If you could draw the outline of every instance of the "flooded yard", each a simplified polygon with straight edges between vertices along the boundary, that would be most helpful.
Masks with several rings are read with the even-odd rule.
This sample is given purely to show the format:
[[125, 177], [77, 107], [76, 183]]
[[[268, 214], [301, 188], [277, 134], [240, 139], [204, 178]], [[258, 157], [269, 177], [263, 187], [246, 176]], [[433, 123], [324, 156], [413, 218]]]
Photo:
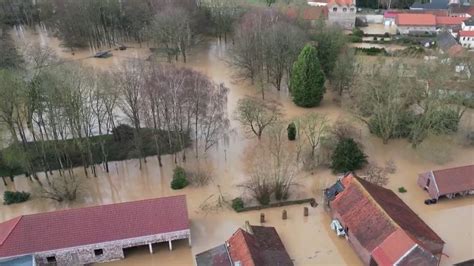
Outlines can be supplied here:
[[[232, 120], [229, 143], [210, 150], [202, 161], [213, 170], [213, 182], [203, 187], [188, 187], [179, 191], [172, 191], [169, 186], [174, 166], [173, 158], [169, 155], [163, 158], [164, 167], [160, 168], [155, 157], [150, 157], [141, 171], [137, 159], [111, 163], [110, 174], [100, 170], [97, 178], [84, 178], [81, 191], [82, 200], [71, 204], [60, 204], [36, 197], [26, 203], [8, 206], [0, 205], [0, 222], [20, 215], [62, 209], [128, 201], [181, 194], [186, 194], [192, 234], [192, 247], [188, 248], [187, 241], [173, 243], [174, 249], [171, 253], [165, 245], [157, 245], [154, 254], [149, 254], [148, 248], [135, 249], [128, 252], [126, 260], [111, 262], [110, 265], [194, 265], [194, 255], [224, 242], [234, 231], [248, 220], [252, 224], [259, 225], [260, 212], [265, 213], [267, 222], [263, 225], [275, 226], [295, 266], [316, 265], [362, 265], [360, 260], [345, 239], [337, 237], [329, 228], [330, 219], [321, 206], [311, 209], [308, 217], [303, 217], [303, 205], [240, 213], [225, 209], [208, 212], [202, 210], [202, 204], [211, 196], [217, 197], [220, 190], [227, 201], [241, 194], [241, 189], [236, 186], [246, 179], [246, 167], [243, 157], [246, 149], [257, 140], [245, 138], [238, 121]], [[409, 192], [403, 194], [397, 193], [446, 243], [441, 265], [451, 265], [474, 257], [474, 197], [441, 201], [437, 204], [428, 206], [422, 203], [429, 196], [416, 185], [417, 174], [428, 170], [474, 163], [474, 149], [454, 145], [451, 151], [452, 160], [440, 166], [427, 160], [417, 152], [404, 140], [395, 140], [386, 145], [372, 135], [360, 124], [361, 141], [370, 160], [382, 165], [389, 160], [395, 161], [397, 172], [390, 176], [389, 188], [396, 191], [403, 185]], [[228, 111], [231, 118], [237, 101], [246, 95], [259, 94], [254, 88], [245, 82], [234, 82], [233, 71], [226, 62], [226, 45], [209, 39], [193, 50], [186, 65], [204, 73], [217, 82], [223, 83], [230, 88], [228, 99]], [[151, 54], [148, 47], [130, 48], [125, 51], [113, 51], [114, 55], [106, 59], [90, 58], [94, 51], [75, 51], [73, 56], [69, 50], [60, 47], [58, 39], [27, 31], [17, 37], [18, 42], [25, 40], [29, 42], [37, 41], [54, 49], [61, 58], [68, 60], [77, 60], [86, 66], [102, 70], [112, 70], [129, 58], [147, 59]], [[334, 103], [331, 94], [327, 93], [320, 107], [309, 109], [298, 108], [293, 104], [285, 91], [278, 92], [269, 88], [266, 96], [278, 100], [282, 105], [286, 119], [290, 119], [308, 112], [325, 113], [332, 122], [340, 118], [355, 120], [351, 114]], [[310, 173], [303, 173], [297, 177], [298, 188], [292, 197], [297, 198], [315, 197], [321, 205], [321, 189], [336, 181], [336, 177], [327, 169], [320, 169]], [[23, 177], [16, 177], [14, 183], [9, 183], [7, 187], [0, 185], [0, 194], [6, 189], [32, 191], [31, 184]], [[474, 112], [469, 112], [464, 119], [467, 125], [473, 126]], [[288, 220], [281, 220], [282, 209], [288, 211]], [[194, 163], [191, 159], [186, 164]], [[78, 175], [83, 171], [77, 169]]]

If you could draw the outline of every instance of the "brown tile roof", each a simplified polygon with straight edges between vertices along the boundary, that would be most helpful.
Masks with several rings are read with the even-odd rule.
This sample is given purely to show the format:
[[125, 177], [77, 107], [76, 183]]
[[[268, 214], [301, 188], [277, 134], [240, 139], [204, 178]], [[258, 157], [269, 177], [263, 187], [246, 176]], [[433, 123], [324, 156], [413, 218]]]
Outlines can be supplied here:
[[304, 20], [316, 20], [320, 18], [321, 16], [325, 17], [326, 15], [325, 9], [326, 10], [328, 9], [324, 7], [310, 7], [303, 10], [303, 14], [302, 16]]
[[0, 258], [85, 245], [164, 233], [189, 229], [189, 223], [185, 195], [122, 203], [74, 209], [28, 215], [19, 217], [0, 224]]
[[335, 199], [330, 203], [332, 209], [340, 215], [344, 226], [348, 227], [349, 231], [368, 252], [372, 252], [375, 248], [379, 246], [392, 234], [397, 230], [401, 229], [417, 243], [425, 247], [431, 252], [430, 246], [438, 244], [444, 244], [440, 237], [427, 225], [391, 190], [372, 184], [349, 173], [342, 181], [346, 189], [337, 195]]
[[458, 17], [440, 16], [436, 16], [436, 22], [437, 26], [453, 26], [458, 25], [460, 26], [464, 20], [468, 19], [464, 17]]
[[401, 26], [435, 26], [436, 24], [436, 17], [432, 14], [411, 14], [408, 13], [404, 14], [398, 14], [396, 18], [396, 25]]
[[[446, 194], [459, 192], [469, 190], [474, 190], [474, 165], [469, 165], [447, 169], [433, 171], [434, 178], [436, 182], [437, 186], [439, 190], [439, 195], [444, 195]], [[474, 30], [471, 35], [474, 36]], [[465, 36], [461, 35], [461, 31], [459, 36]]]
[[239, 261], [246, 266], [293, 266], [293, 263], [286, 251], [284, 246], [279, 237], [274, 227], [251, 226], [252, 234], [251, 234], [244, 230], [239, 228], [226, 243], [231, 258], [234, 263]]
[[451, 13], [460, 14], [469, 14], [470, 16], [474, 16], [474, 6], [460, 6], [452, 9]]

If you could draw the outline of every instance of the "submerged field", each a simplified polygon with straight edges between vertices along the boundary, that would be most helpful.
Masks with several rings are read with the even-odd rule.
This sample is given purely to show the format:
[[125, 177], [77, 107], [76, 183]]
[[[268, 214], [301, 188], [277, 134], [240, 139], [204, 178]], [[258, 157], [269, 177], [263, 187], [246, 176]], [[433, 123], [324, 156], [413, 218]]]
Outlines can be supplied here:
[[[0, 207], [0, 222], [20, 215], [68, 208], [87, 206], [180, 194], [186, 194], [190, 219], [193, 245], [190, 249], [185, 241], [174, 243], [175, 250], [170, 252], [165, 244], [157, 246], [155, 254], [150, 255], [147, 248], [137, 249], [129, 253], [126, 260], [109, 263], [115, 265], [194, 265], [194, 255], [223, 242], [240, 226], [247, 220], [254, 224], [259, 224], [260, 210], [238, 214], [229, 209], [203, 210], [221, 191], [225, 199], [230, 199], [241, 194], [241, 189], [236, 186], [247, 177], [245, 155], [257, 140], [245, 137], [238, 122], [231, 119], [231, 131], [228, 144], [211, 149], [200, 162], [213, 171], [213, 182], [203, 187], [189, 187], [179, 191], [173, 191], [169, 188], [174, 162], [172, 156], [164, 156], [162, 169], [155, 158], [151, 157], [141, 171], [137, 160], [130, 160], [110, 163], [110, 173], [100, 170], [97, 178], [84, 178], [81, 190], [83, 200], [67, 205], [40, 198], [35, 198], [22, 204]], [[470, 259], [474, 256], [474, 197], [442, 201], [435, 205], [426, 206], [422, 202], [428, 197], [416, 184], [417, 174], [428, 170], [474, 163], [474, 149], [462, 147], [453, 140], [448, 149], [435, 149], [439, 143], [432, 144], [433, 149], [413, 150], [406, 140], [394, 140], [384, 145], [381, 140], [369, 134], [368, 130], [360, 124], [358, 133], [370, 161], [374, 161], [381, 165], [390, 160], [394, 161], [397, 169], [396, 173], [391, 175], [388, 188], [396, 191], [403, 185], [409, 192], [399, 195], [446, 243], [444, 251], [447, 256], [442, 258], [441, 265], [448, 265]], [[338, 238], [329, 228], [330, 219], [321, 206], [310, 208], [310, 217], [303, 217], [303, 206], [295, 206], [264, 210], [267, 220], [265, 225], [275, 226], [295, 265], [360, 265], [361, 261], [343, 238]], [[234, 82], [232, 70], [226, 62], [226, 44], [208, 40], [193, 50], [186, 65], [204, 73], [219, 83], [223, 83], [230, 88], [228, 99], [228, 113], [232, 114], [238, 100], [247, 95], [253, 95], [259, 93], [246, 82]], [[74, 55], [60, 47], [57, 39], [48, 37], [45, 33], [28, 32], [15, 33], [17, 41], [39, 42], [54, 49], [60, 57], [66, 60], [77, 60], [86, 67], [102, 70], [111, 70], [120, 66], [121, 62], [131, 58], [147, 59], [151, 55], [147, 46], [120, 51], [113, 51], [114, 55], [106, 59], [90, 58], [92, 51], [75, 51]], [[330, 93], [326, 94], [320, 107], [309, 109], [295, 107], [284, 90], [278, 93], [270, 88], [267, 95], [281, 103], [285, 117], [289, 119], [311, 111], [324, 114], [334, 123], [339, 117], [356, 121], [349, 111], [343, 109], [334, 102]], [[322, 168], [315, 171], [302, 173], [296, 180], [299, 185], [294, 188], [292, 198], [314, 197], [321, 204], [322, 189], [337, 180], [330, 170]], [[0, 185], [0, 194], [5, 190], [34, 190], [26, 178], [19, 177], [7, 186]], [[462, 127], [474, 127], [474, 111], [468, 110], [463, 118]], [[429, 154], [443, 152], [446, 157], [443, 164], [436, 164]], [[288, 220], [281, 220], [282, 209], [288, 210]], [[186, 165], [197, 163], [191, 159]], [[81, 168], [76, 172], [81, 175]]]

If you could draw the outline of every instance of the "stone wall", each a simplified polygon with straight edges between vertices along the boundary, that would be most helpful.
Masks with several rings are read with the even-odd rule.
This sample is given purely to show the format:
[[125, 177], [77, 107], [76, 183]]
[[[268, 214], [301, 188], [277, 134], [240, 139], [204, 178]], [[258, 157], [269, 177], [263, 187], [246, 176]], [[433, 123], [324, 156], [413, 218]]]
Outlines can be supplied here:
[[[56, 265], [60, 266], [63, 265], [81, 265], [123, 259], [124, 257], [123, 249], [126, 248], [145, 245], [182, 239], [190, 239], [190, 229], [162, 234], [153, 235], [114, 241], [107, 242], [56, 250], [38, 253], [34, 254], [37, 265], [48, 265], [47, 257], [55, 257], [56, 261]], [[103, 254], [96, 256], [93, 250], [97, 250], [102, 248]]]

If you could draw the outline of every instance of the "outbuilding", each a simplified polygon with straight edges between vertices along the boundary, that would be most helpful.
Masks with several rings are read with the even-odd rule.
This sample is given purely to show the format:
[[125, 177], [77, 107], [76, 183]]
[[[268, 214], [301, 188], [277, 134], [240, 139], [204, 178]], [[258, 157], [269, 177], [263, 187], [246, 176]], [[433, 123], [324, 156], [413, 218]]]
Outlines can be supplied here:
[[82, 208], [20, 216], [0, 224], [0, 261], [31, 255], [37, 265], [80, 265], [124, 259], [124, 250], [132, 247], [143, 246], [153, 253], [153, 243], [168, 242], [170, 251], [172, 247], [172, 241], [180, 239], [188, 239], [191, 245], [190, 230], [185, 196], [168, 197]]
[[427, 191], [431, 199], [437, 200], [442, 197], [452, 198], [456, 196], [464, 196], [470, 194], [474, 194], [474, 165], [468, 165], [453, 168], [431, 171], [419, 174], [417, 183], [422, 188]]

